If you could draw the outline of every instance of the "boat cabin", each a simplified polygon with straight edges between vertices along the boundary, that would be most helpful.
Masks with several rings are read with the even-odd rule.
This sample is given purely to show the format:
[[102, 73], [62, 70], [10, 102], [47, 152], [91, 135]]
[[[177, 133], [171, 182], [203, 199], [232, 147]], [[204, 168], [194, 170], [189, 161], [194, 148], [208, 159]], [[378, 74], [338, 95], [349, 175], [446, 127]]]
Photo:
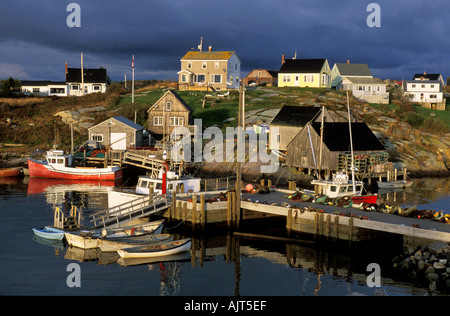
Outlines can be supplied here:
[[334, 175], [332, 181], [326, 180], [314, 180], [310, 183], [314, 185], [316, 194], [322, 194], [327, 196], [330, 198], [337, 198], [347, 196], [360, 196], [364, 187], [364, 183], [360, 181], [355, 181], [355, 193], [353, 190], [353, 182], [349, 181], [348, 174], [339, 173]]
[[[167, 182], [166, 193], [171, 194], [175, 189], [176, 191], [179, 184], [184, 184], [184, 191], [180, 193], [190, 192], [188, 190], [192, 190], [191, 192], [200, 192], [200, 178], [180, 178], [178, 174], [172, 171], [167, 171]], [[162, 170], [157, 178], [146, 176], [140, 176], [136, 188], [136, 193], [141, 194], [150, 194], [150, 188], [153, 188], [153, 192], [158, 194], [162, 194]]]
[[52, 151], [47, 151], [46, 158], [47, 163], [48, 165], [59, 166], [67, 167], [71, 166], [73, 161], [73, 157], [70, 155], [64, 155], [64, 151], [60, 150], [50, 150]]

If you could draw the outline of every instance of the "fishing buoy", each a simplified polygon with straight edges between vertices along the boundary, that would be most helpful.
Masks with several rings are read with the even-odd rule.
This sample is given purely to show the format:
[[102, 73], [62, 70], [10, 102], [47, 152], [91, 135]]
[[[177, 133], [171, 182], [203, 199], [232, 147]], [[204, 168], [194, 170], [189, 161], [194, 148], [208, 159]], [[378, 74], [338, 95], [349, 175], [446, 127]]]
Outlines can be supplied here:
[[254, 188], [252, 184], [247, 184], [245, 187], [246, 191], [248, 192], [252, 192], [252, 191]]

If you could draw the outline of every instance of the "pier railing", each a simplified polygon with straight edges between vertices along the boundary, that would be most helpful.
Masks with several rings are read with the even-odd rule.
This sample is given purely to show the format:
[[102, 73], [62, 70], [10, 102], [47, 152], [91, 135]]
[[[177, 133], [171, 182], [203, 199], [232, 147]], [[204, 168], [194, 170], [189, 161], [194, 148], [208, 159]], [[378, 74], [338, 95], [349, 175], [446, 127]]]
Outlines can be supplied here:
[[91, 215], [91, 221], [96, 229], [97, 228], [111, 226], [120, 226], [125, 223], [135, 219], [143, 217], [166, 209], [170, 207], [170, 204], [165, 196], [158, 195], [147, 195], [108, 209], [99, 211]]

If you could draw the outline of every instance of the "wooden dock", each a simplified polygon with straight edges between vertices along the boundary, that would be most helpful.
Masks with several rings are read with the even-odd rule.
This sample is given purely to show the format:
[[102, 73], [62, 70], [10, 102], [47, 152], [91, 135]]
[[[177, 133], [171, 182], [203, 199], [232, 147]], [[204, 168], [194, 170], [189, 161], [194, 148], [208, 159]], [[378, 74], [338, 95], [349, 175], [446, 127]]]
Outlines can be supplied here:
[[[222, 201], [210, 201], [211, 196], [204, 193], [198, 193], [190, 198], [177, 200], [176, 196], [170, 208], [163, 215], [172, 220], [180, 220], [193, 226], [193, 230], [200, 228], [204, 231], [208, 224], [223, 224], [230, 228], [239, 228], [241, 221], [278, 217], [286, 217], [286, 228], [288, 233], [306, 233], [314, 236], [354, 242], [371, 240], [378, 238], [385, 238], [389, 233], [407, 237], [410, 242], [428, 240], [450, 242], [450, 225], [432, 220], [404, 217], [392, 214], [387, 214], [374, 211], [366, 211], [354, 208], [340, 208], [335, 206], [315, 204], [299, 201], [291, 201], [286, 198], [290, 191], [265, 194], [242, 193], [241, 209], [237, 210], [235, 206], [236, 192], [224, 192], [221, 196], [227, 198]], [[275, 203], [280, 204], [284, 203], [290, 205], [271, 205]]]

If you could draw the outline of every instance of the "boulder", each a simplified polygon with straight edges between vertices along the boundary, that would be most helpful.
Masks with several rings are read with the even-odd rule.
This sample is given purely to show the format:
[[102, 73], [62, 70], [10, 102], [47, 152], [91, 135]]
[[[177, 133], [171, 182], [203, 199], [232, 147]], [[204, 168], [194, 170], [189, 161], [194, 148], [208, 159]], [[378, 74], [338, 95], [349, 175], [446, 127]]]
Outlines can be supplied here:
[[438, 241], [429, 245], [428, 248], [431, 253], [437, 254], [446, 253], [450, 252], [450, 246], [446, 243], [439, 241]]

